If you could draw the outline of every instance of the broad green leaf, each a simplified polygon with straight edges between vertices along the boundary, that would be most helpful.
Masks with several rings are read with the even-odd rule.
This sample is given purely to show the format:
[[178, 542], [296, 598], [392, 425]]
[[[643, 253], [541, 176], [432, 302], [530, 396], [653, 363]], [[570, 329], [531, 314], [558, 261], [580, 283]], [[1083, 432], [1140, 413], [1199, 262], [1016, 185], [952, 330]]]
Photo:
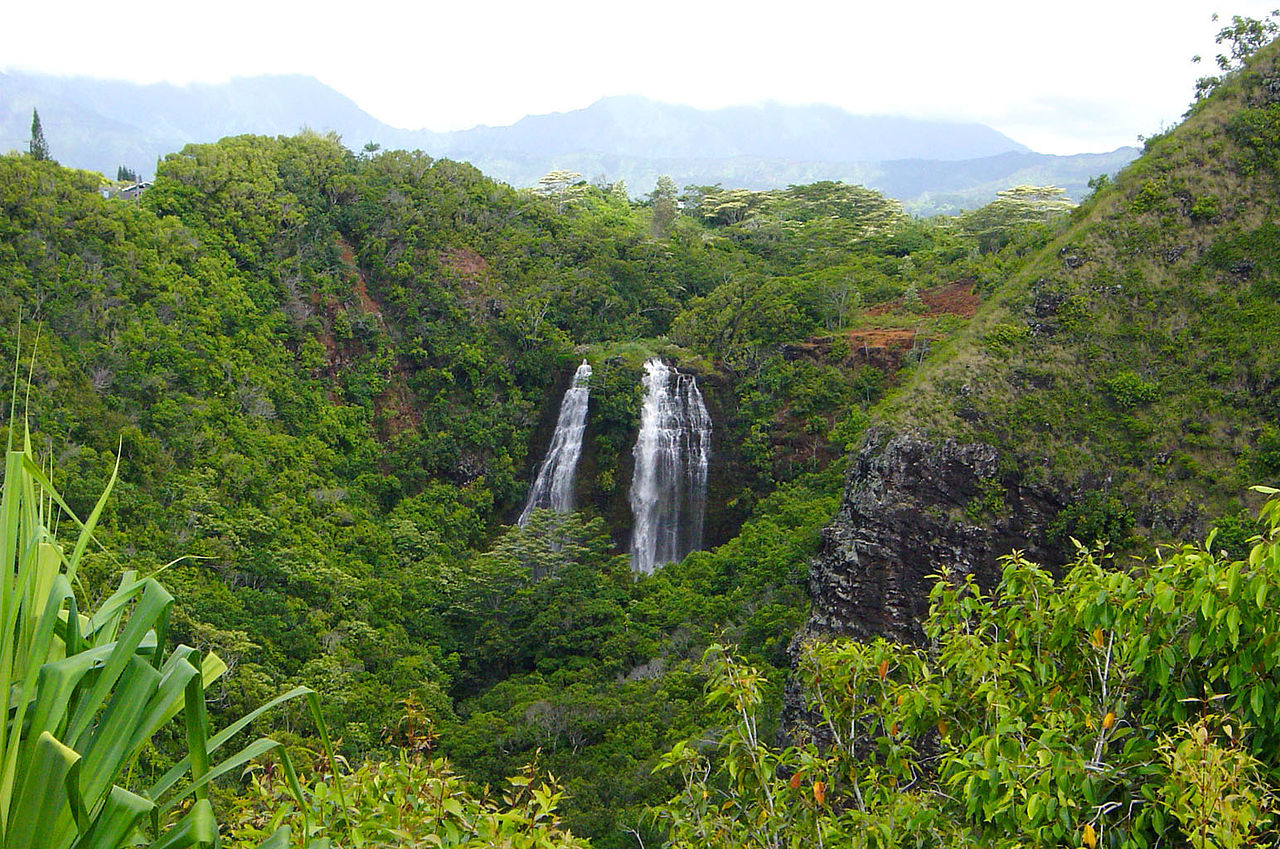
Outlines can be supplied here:
[[[299, 686], [275, 698], [237, 720], [209, 739], [208, 746], [209, 754], [213, 753], [262, 714], [287, 701], [313, 692], [310, 688]], [[159, 799], [171, 789], [190, 769], [190, 760], [189, 756], [182, 759], [154, 784], [148, 791], [148, 796], [154, 799]]]
[[71, 809], [66, 790], [66, 782], [73, 768], [80, 760], [80, 756], [46, 731], [39, 736], [35, 749], [35, 755], [15, 791], [4, 846], [8, 849], [42, 849], [57, 844], [71, 824]]
[[72, 849], [97, 849], [122, 846], [142, 818], [155, 807], [149, 800], [116, 786], [112, 787], [102, 808], [88, 830], [81, 835], [72, 846]]
[[270, 837], [259, 845], [259, 849], [289, 849], [290, 828], [286, 825], [273, 832]]
[[217, 845], [218, 839], [217, 825], [212, 808], [205, 798], [196, 801], [192, 808], [173, 828], [168, 830], [164, 836], [150, 844], [146, 849], [189, 849], [189, 847], [207, 847], [211, 849]]

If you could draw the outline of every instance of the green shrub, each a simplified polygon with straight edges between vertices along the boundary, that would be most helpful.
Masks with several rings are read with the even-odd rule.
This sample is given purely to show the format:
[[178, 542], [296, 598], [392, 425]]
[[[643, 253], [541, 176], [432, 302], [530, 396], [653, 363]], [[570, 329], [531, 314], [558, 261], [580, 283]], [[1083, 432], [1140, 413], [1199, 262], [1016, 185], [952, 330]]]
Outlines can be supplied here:
[[1189, 214], [1192, 219], [1198, 221], [1206, 221], [1214, 218], [1220, 213], [1220, 199], [1213, 195], [1204, 195], [1197, 199], [1190, 209]]
[[978, 494], [965, 505], [964, 513], [971, 523], [977, 523], [984, 519], [1001, 517], [1006, 508], [1004, 488], [998, 479], [991, 478], [983, 478], [978, 481]]
[[1132, 409], [1138, 406], [1152, 402], [1160, 396], [1157, 384], [1144, 380], [1135, 372], [1126, 369], [1105, 380], [1104, 387], [1111, 399], [1122, 409]]
[[1030, 329], [1024, 325], [1005, 323], [998, 323], [983, 336], [983, 343], [988, 350], [994, 353], [1006, 353], [1020, 342], [1030, 336]]
[[1145, 180], [1131, 203], [1131, 212], [1140, 213], [1159, 208], [1168, 196], [1168, 186], [1163, 177]]
[[1252, 541], [1260, 531], [1260, 523], [1244, 509], [1236, 513], [1223, 516], [1213, 522], [1213, 543], [1211, 547], [1215, 552], [1225, 552], [1226, 556], [1234, 560], [1241, 560], [1248, 556]]
[[1048, 540], [1061, 547], [1066, 554], [1074, 554], [1073, 539], [1087, 547], [1102, 540], [1118, 547], [1122, 547], [1128, 543], [1136, 520], [1131, 510], [1115, 497], [1100, 491], [1093, 490], [1060, 511], [1047, 528]]

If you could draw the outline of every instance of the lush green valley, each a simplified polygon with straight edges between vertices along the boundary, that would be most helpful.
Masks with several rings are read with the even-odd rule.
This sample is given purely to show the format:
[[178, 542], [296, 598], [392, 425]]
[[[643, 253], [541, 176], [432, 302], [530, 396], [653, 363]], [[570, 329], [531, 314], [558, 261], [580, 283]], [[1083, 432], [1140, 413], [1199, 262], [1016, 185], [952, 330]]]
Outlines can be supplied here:
[[[115, 671], [159, 663], [166, 639], [223, 664], [186, 703], [187, 730], [165, 727], [110, 784], [157, 788], [188, 749], [195, 805], [177, 801], [162, 816], [217, 816], [229, 845], [569, 845], [992, 845], [1233, 846], [1272, 829], [1280, 700], [1276, 669], [1277, 508], [1246, 492], [1280, 474], [1276, 207], [1280, 73], [1273, 45], [1195, 104], [1185, 124], [1147, 142], [1145, 155], [1075, 209], [1052, 189], [1023, 187], [958, 218], [917, 219], [873, 190], [831, 182], [759, 192], [659, 182], [643, 204], [614, 187], [555, 172], [536, 190], [513, 190], [460, 163], [402, 151], [347, 151], [334, 136], [234, 137], [170, 154], [139, 199], [103, 198], [98, 176], [21, 155], [0, 158], [0, 347], [16, 368], [5, 432], [13, 448], [5, 486], [28, 467], [30, 497], [97, 523], [67, 569], [53, 658], [77, 654], [76, 611], [123, 610], [143, 594], [121, 570], [156, 577], [178, 601], [154, 619], [152, 642]], [[1032, 492], [1053, 511], [1026, 532], [1055, 553], [1041, 567], [1015, 555], [993, 574], [926, 562], [919, 646], [878, 640], [811, 642], [810, 599], [835, 590], [809, 571], [883, 433], [992, 449], [975, 492], [917, 512], [940, 528], [1007, 527]], [[633, 573], [626, 546], [643, 361], [654, 355], [698, 376], [716, 427], [705, 549], [647, 575]], [[576, 513], [539, 512], [515, 525], [572, 370], [585, 358], [593, 369]], [[285, 745], [206, 786], [204, 702], [217, 728], [298, 687], [320, 698], [288, 700], [253, 722]], [[101, 642], [122, 642], [93, 615], [81, 626]], [[1157, 544], [1196, 539], [1215, 526], [1211, 543], [1157, 552]], [[18, 527], [53, 530], [33, 506]]]
[[[426, 706], [446, 751], [471, 775], [495, 783], [533, 757], [568, 781], [571, 825], [606, 841], [666, 789], [650, 770], [660, 751], [700, 727], [701, 651], [728, 633], [768, 669], [786, 668], [785, 646], [804, 614], [804, 562], [839, 490], [837, 459], [895, 373], [898, 356], [874, 365], [839, 344], [787, 359], [779, 346], [842, 326], [859, 310], [942, 280], [969, 253], [949, 229], [907, 220], [890, 200], [838, 183], [750, 196], [757, 223], [677, 214], [671, 192], [642, 208], [615, 191], [560, 179], [541, 193], [511, 191], [464, 165], [396, 151], [357, 158], [328, 137], [240, 138], [189, 148], [165, 161], [153, 188], [134, 203], [99, 198], [93, 176], [20, 157], [3, 158], [5, 307], [36, 352], [26, 412], [74, 510], [87, 512], [120, 450], [123, 475], [98, 535], [145, 573], [182, 554], [164, 578], [183, 603], [175, 612], [174, 633], [231, 664], [216, 703], [230, 715], [301, 682], [322, 692], [327, 718], [351, 758], [380, 754], [407, 698]], [[704, 373], [728, 445], [707, 536], [727, 545], [637, 582], [625, 559], [626, 485], [639, 405], [640, 364], [649, 351], [663, 353]], [[589, 515], [507, 528], [523, 497], [540, 419], [556, 404], [555, 379], [584, 354], [596, 362]], [[84, 573], [91, 598], [113, 583], [119, 560], [90, 555]], [[947, 318], [902, 310], [896, 324], [930, 333], [948, 331]], [[4, 353], [19, 357], [16, 334], [7, 333]]]

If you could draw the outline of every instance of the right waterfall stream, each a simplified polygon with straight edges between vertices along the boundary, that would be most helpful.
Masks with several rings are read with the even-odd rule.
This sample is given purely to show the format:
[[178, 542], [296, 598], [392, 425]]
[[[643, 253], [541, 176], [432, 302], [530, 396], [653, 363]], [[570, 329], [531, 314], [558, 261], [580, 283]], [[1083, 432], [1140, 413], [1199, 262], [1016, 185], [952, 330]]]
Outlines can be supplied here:
[[635, 465], [630, 495], [633, 523], [631, 546], [632, 568], [648, 574], [663, 563], [680, 561], [690, 552], [701, 548], [711, 450], [712, 423], [694, 376], [676, 371], [653, 357], [645, 363], [644, 396], [639, 434], [633, 451]]

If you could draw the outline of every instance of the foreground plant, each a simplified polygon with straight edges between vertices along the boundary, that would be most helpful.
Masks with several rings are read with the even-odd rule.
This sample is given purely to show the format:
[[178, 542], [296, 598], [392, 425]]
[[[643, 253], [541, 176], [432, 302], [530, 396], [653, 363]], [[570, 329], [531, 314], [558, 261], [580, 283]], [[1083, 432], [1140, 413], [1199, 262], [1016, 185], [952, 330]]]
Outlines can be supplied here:
[[324, 772], [324, 767], [336, 765], [332, 759], [322, 762], [313, 780], [298, 796], [287, 760], [256, 765], [250, 769], [249, 792], [242, 796], [230, 826], [229, 846], [251, 846], [264, 836], [278, 834], [282, 824], [294, 817], [302, 822], [295, 845], [371, 846], [413, 849], [432, 847], [530, 849], [586, 849], [590, 846], [561, 825], [557, 810], [566, 795], [553, 777], [544, 775], [531, 765], [507, 780], [508, 786], [498, 799], [460, 778], [445, 759], [431, 757], [434, 738], [419, 703], [405, 700], [406, 716], [396, 736], [400, 754], [392, 760], [366, 763], [347, 773]]
[[[28, 434], [20, 451], [11, 442], [6, 453], [0, 513], [0, 669], [0, 849], [106, 849], [124, 845], [166, 849], [216, 845], [219, 833], [208, 797], [210, 781], [277, 747], [277, 742], [261, 737], [215, 765], [212, 757], [262, 712], [310, 691], [297, 687], [211, 736], [204, 701], [205, 688], [227, 670], [220, 658], [183, 645], [165, 648], [173, 598], [156, 579], [125, 571], [115, 592], [90, 614], [81, 613], [72, 586], [116, 477], [118, 467], [88, 518], [82, 521], [68, 508], [33, 455]], [[142, 749], [162, 727], [181, 714], [188, 754], [151, 786], [133, 787], [128, 777]], [[69, 554], [53, 535], [58, 524], [73, 526], [77, 534]], [[289, 832], [281, 828], [265, 845], [284, 846]]]
[[1154, 562], [1119, 566], [1096, 552], [1082, 551], [1060, 579], [1017, 554], [1005, 559], [1002, 581], [988, 594], [971, 579], [940, 578], [932, 593], [926, 647], [840, 640], [804, 646], [796, 673], [807, 697], [809, 745], [780, 749], [758, 740], [756, 725], [761, 677], [727, 649], [716, 645], [707, 653], [708, 703], [722, 720], [713, 747], [679, 743], [659, 764], [682, 778], [681, 793], [653, 812], [676, 846], [725, 847], [982, 845], [999, 847], [1077, 845], [1118, 849], [1187, 845], [1207, 849], [1257, 845], [1276, 832], [1280, 755], [1280, 490], [1256, 488], [1268, 497], [1247, 559], [1232, 560], [1216, 547], [1213, 534], [1203, 545], [1184, 545]]

